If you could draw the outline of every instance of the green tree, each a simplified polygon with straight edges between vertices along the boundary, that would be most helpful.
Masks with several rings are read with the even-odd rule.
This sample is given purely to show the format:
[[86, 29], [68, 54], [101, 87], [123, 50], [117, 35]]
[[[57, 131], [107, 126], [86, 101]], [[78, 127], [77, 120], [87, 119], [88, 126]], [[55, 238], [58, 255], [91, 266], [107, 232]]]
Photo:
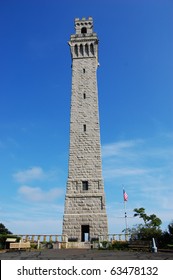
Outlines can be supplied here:
[[134, 239], [148, 239], [157, 238], [161, 236], [162, 232], [160, 228], [160, 226], [162, 223], [162, 222], [155, 214], [147, 215], [145, 212], [145, 208], [141, 207], [142, 208], [135, 208], [134, 211], [134, 217], [138, 217], [142, 219], [144, 223], [145, 224], [140, 224], [136, 225], [132, 228], [129, 230]]
[[162, 248], [169, 248], [171, 247], [172, 249], [173, 245], [173, 221], [169, 223], [167, 228], [168, 229], [164, 231], [159, 239], [159, 246]]
[[0, 224], [0, 234], [12, 234], [1, 222]]
[[168, 228], [169, 234], [173, 236], [173, 221], [169, 223], [171, 224], [168, 225]]
[[134, 217], [135, 217], [139, 216], [138, 217], [143, 219], [146, 228], [154, 228], [159, 229], [161, 224], [162, 224], [162, 221], [154, 214], [148, 216], [145, 212], [145, 208], [141, 207], [142, 208], [135, 208], [134, 211], [135, 212]]

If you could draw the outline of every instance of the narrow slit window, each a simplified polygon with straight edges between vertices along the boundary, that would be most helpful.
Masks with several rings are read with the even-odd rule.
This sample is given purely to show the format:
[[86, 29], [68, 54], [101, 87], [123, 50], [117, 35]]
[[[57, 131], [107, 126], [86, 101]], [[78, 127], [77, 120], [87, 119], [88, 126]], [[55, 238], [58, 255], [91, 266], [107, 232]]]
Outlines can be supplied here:
[[82, 185], [83, 190], [86, 190], [84, 191], [88, 190], [88, 181], [84, 181], [83, 180]]
[[86, 99], [86, 93], [84, 93], [83, 96], [84, 99]]
[[88, 57], [89, 55], [89, 51], [88, 44], [86, 44], [85, 47], [85, 52], [87, 55]]
[[91, 42], [90, 48], [91, 54], [94, 55], [94, 47], [92, 43]]
[[83, 45], [81, 43], [80, 48], [80, 53], [83, 57]]
[[77, 57], [78, 55], [78, 46], [76, 44], [74, 48], [75, 54]]
[[103, 200], [101, 196], [101, 210], [103, 210], [103, 205], [104, 207], [103, 203]]
[[83, 127], [84, 132], [86, 132], [86, 124], [84, 124]]
[[83, 68], [83, 73], [85, 73], [85, 68]]

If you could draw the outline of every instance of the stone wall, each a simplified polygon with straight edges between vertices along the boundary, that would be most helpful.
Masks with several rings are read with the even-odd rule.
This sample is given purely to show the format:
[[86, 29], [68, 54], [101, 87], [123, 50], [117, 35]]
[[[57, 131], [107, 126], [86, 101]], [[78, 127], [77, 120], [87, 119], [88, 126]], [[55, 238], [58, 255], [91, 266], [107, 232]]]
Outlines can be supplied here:
[[[80, 21], [79, 19], [75, 22], [79, 24], [77, 27], [77, 35], [72, 35], [69, 44], [71, 49], [72, 59], [72, 88], [71, 105], [70, 128], [70, 139], [69, 162], [68, 176], [65, 203], [65, 207], [63, 223], [63, 234], [67, 234], [69, 238], [76, 238], [81, 242], [82, 231], [81, 227], [86, 225], [89, 229], [89, 239], [95, 238], [99, 235], [108, 235], [108, 229], [105, 202], [104, 186], [102, 176], [101, 148], [100, 141], [99, 111], [98, 106], [97, 72], [98, 62], [98, 39], [96, 33], [91, 33], [91, 27], [86, 34], [80, 34], [80, 28], [85, 25], [87, 29], [88, 24], [92, 22], [92, 17], [90, 20], [85, 22], [85, 20]], [[87, 181], [87, 189], [84, 188], [83, 183]]]

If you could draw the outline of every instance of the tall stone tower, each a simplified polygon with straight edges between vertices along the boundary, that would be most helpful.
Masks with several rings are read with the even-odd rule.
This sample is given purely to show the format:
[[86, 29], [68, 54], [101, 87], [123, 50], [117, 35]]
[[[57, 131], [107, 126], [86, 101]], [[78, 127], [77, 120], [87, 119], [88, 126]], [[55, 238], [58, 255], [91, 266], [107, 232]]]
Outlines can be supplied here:
[[80, 241], [89, 241], [101, 235], [105, 238], [108, 233], [107, 216], [106, 214], [104, 188], [102, 173], [100, 134], [98, 107], [98, 101], [97, 78], [96, 73], [98, 65], [98, 39], [97, 34], [93, 32], [93, 20], [90, 16], [88, 19], [82, 18], [80, 21], [79, 17], [75, 19], [75, 26], [76, 34], [72, 35], [69, 42], [72, 59], [72, 85], [71, 108], [70, 131], [70, 143], [69, 162], [68, 177], [65, 201], [65, 208], [63, 220], [63, 234], [67, 234], [69, 239], [74, 238]]

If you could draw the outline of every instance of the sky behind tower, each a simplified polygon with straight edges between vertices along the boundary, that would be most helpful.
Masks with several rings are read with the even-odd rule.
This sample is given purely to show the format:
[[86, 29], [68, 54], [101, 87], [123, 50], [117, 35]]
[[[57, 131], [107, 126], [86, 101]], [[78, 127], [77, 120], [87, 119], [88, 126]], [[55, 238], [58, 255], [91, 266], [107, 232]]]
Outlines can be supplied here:
[[128, 195], [127, 208], [128, 223], [129, 227], [141, 221], [137, 218], [133, 218], [133, 208], [145, 207], [147, 214], [155, 214], [163, 221], [162, 230], [166, 229], [173, 218], [173, 144], [173, 112], [173, 84], [172, 80], [173, 70], [173, 35], [172, 31], [173, 21], [173, 2], [169, 0], [95, 0], [90, 3], [78, 0], [66, 0], [62, 1], [54, 0], [8, 0], [0, 2], [0, 111], [0, 222], [4, 223], [13, 233], [34, 233], [57, 233], [61, 234], [68, 166], [70, 109], [71, 87], [71, 60], [69, 47], [67, 43], [71, 34], [75, 34], [74, 25], [74, 18], [79, 18], [92, 16], [94, 21], [94, 30], [99, 36], [99, 55], [98, 82], [103, 174], [105, 185], [106, 200], [109, 228], [109, 233], [120, 233], [125, 227], [124, 216], [123, 185]]

